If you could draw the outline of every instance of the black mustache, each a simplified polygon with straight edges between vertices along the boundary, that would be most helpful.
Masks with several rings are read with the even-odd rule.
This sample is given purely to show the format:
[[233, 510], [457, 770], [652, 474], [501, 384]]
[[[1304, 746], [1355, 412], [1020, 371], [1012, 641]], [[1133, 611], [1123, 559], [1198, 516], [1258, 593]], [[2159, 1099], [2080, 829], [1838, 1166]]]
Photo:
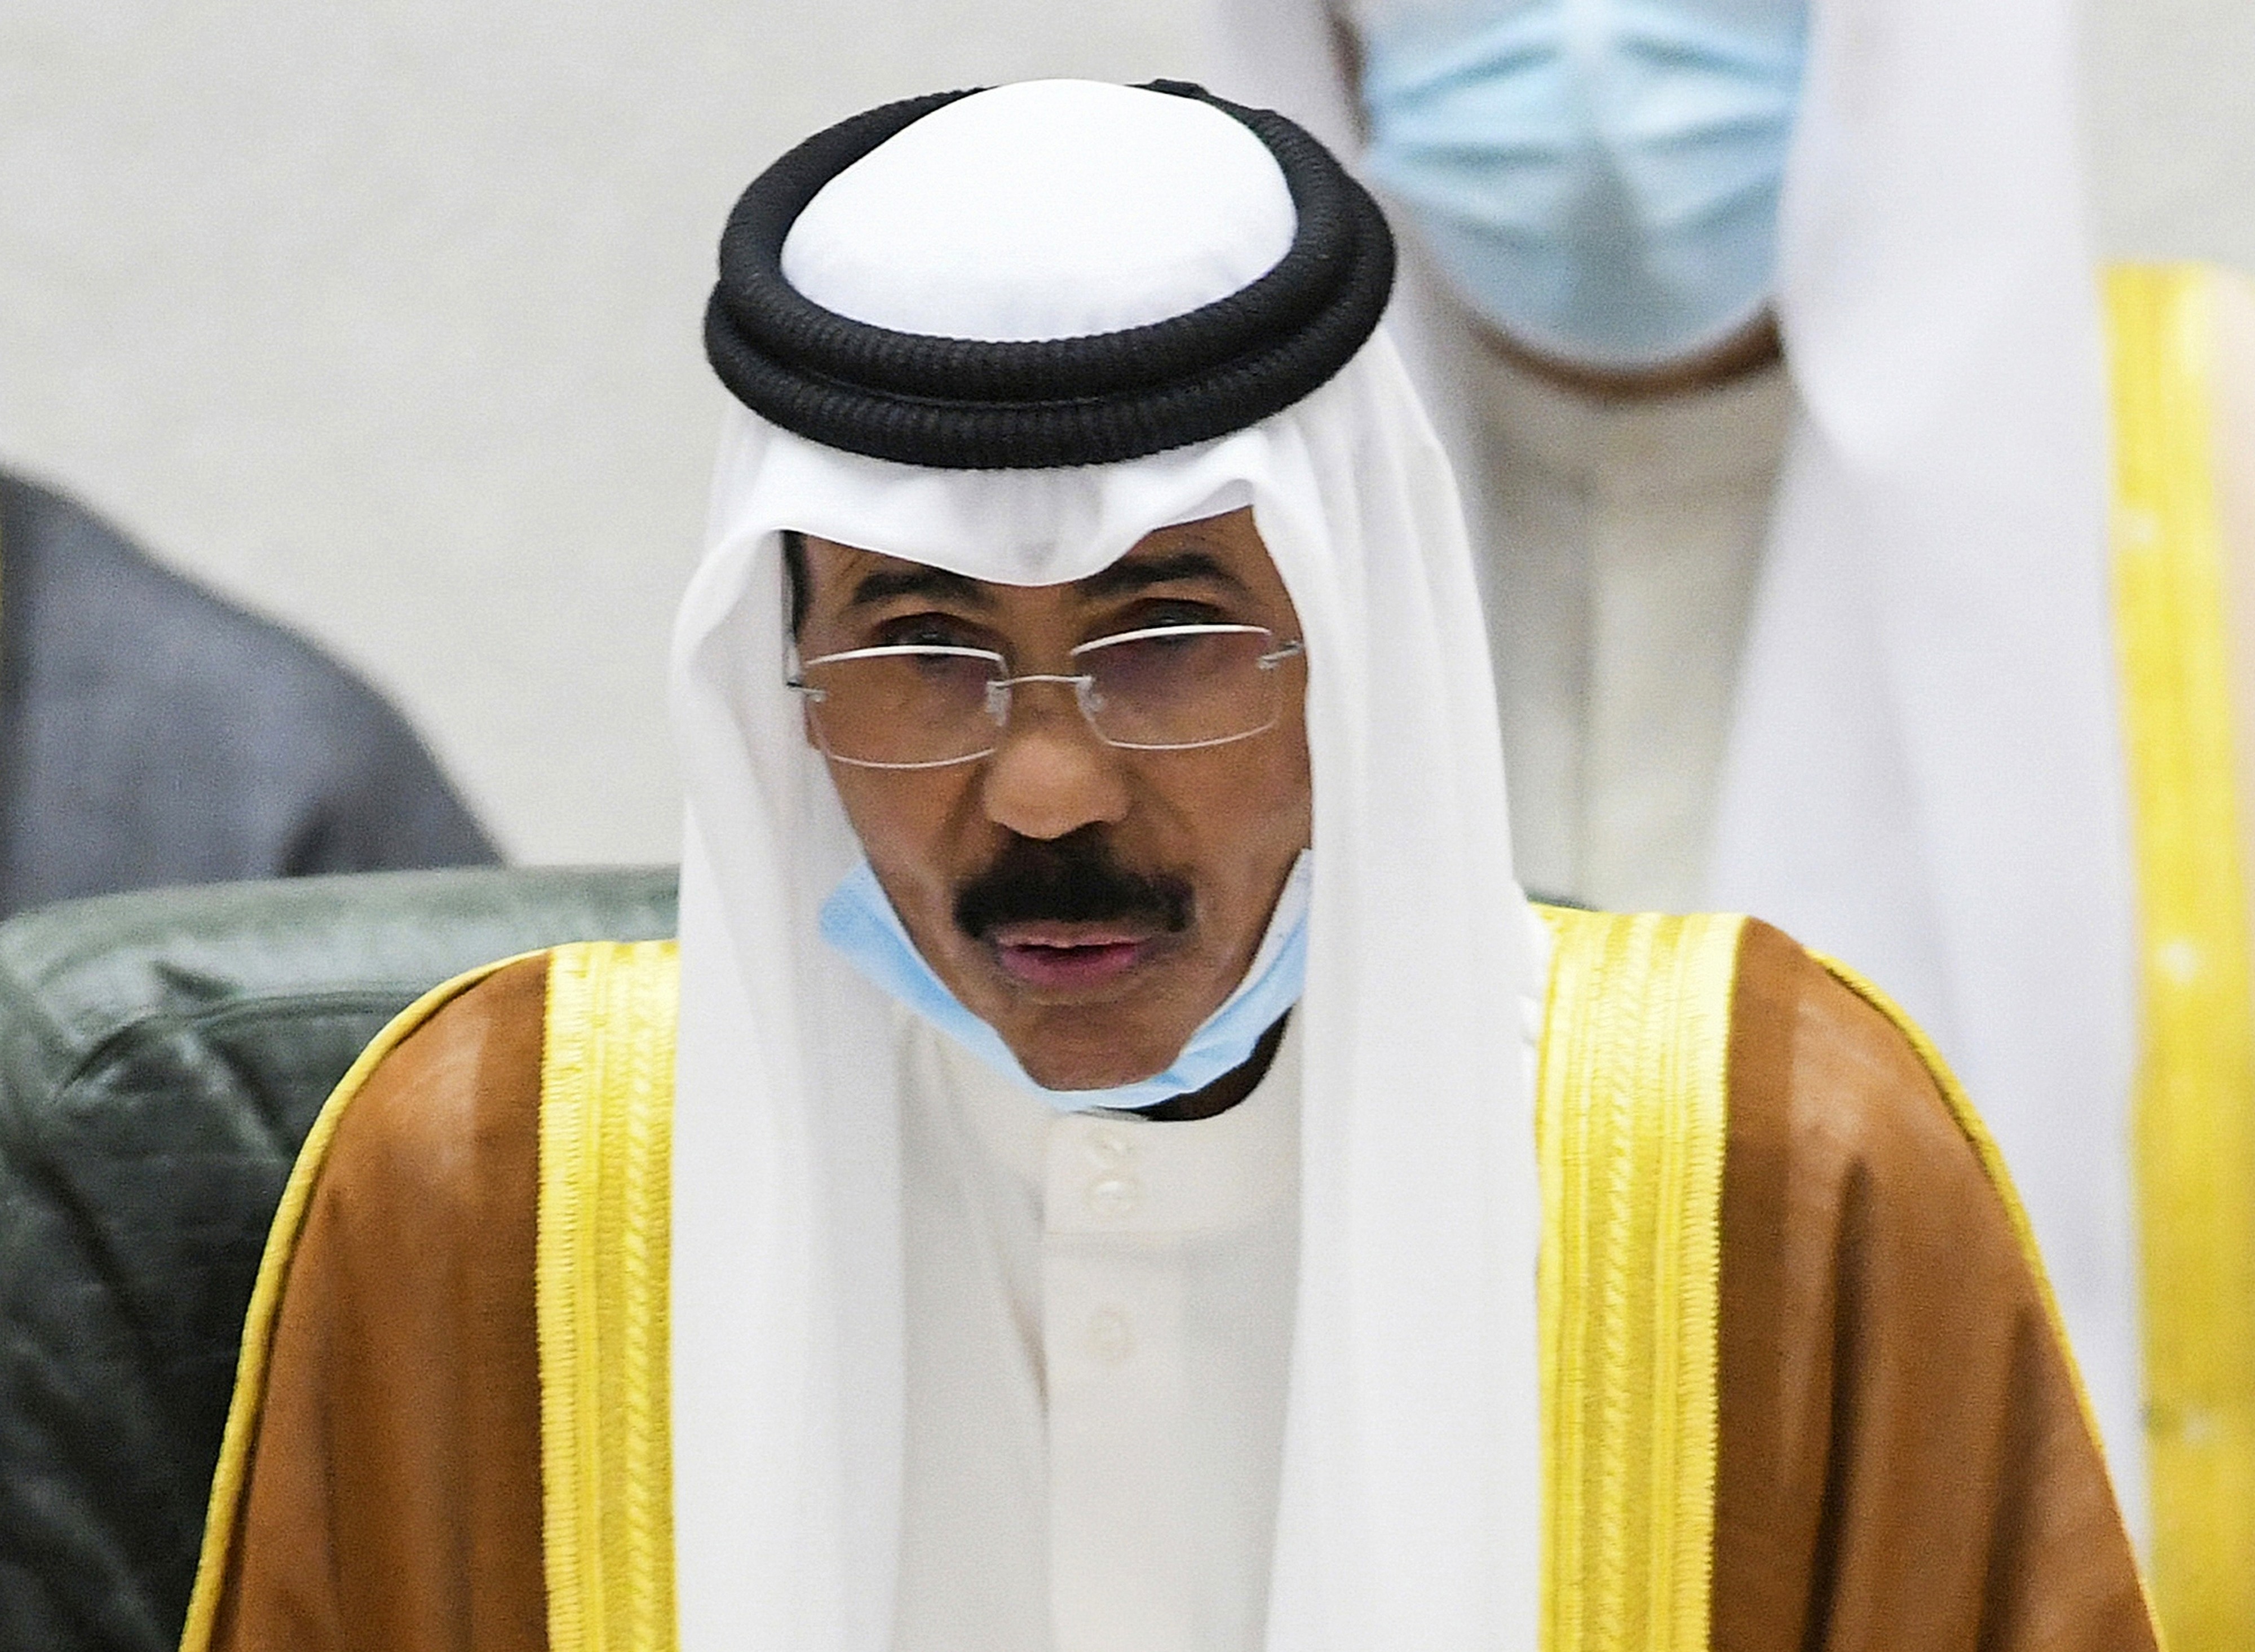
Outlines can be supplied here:
[[1192, 891], [1188, 881], [1169, 873], [1140, 873], [1125, 867], [1099, 826], [1085, 826], [1059, 839], [1043, 840], [1015, 836], [987, 868], [959, 888], [954, 908], [955, 921], [965, 933], [981, 941], [1003, 924], [1036, 921], [1078, 923], [1149, 921], [1164, 932], [1178, 932], [1187, 927], [1192, 909]]

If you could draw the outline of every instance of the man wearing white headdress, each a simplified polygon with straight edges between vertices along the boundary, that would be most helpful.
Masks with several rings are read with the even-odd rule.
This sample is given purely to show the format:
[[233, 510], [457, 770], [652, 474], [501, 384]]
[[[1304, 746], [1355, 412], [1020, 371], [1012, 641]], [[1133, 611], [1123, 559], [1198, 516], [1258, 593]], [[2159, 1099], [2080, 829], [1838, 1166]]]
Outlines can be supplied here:
[[2048, 1294], [1992, 1145], [1920, 1035], [1874, 990], [1751, 921], [1535, 914], [1511, 879], [1502, 744], [1451, 476], [1382, 328], [1394, 249], [1374, 204], [1299, 128], [1184, 87], [1047, 82], [889, 105], [811, 137], [752, 185], [729, 223], [706, 342], [737, 399], [716, 477], [709, 544], [678, 626], [673, 708], [690, 794], [678, 960], [664, 946], [578, 946], [499, 966], [434, 993], [365, 1055], [310, 1137], [261, 1270], [186, 1647], [1178, 1649], [2151, 1648], [2140, 1585]]
[[1409, 270], [1398, 313], [1410, 362], [1466, 486], [1511, 769], [1516, 864], [1529, 888], [1612, 910], [1752, 910], [1889, 983], [1980, 1095], [2028, 1199], [2125, 1498], [2142, 1508], [2145, 1475], [2131, 1124], [2134, 992], [2130, 845], [2108, 588], [2106, 401], [2099, 306], [2077, 173], [2069, 8], [2047, 0], [1219, 0], [1230, 95], [1276, 106], [1354, 155], [1404, 228]]

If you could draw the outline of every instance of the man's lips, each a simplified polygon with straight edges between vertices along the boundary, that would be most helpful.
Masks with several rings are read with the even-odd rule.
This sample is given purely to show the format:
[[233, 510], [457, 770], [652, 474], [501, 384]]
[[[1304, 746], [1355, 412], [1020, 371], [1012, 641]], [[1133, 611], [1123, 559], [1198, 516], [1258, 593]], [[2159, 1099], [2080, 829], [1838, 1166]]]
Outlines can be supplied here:
[[994, 956], [1003, 971], [1027, 986], [1050, 989], [1094, 987], [1113, 982], [1142, 964], [1155, 951], [1156, 931], [1144, 924], [1031, 922], [1001, 925], [987, 938]]

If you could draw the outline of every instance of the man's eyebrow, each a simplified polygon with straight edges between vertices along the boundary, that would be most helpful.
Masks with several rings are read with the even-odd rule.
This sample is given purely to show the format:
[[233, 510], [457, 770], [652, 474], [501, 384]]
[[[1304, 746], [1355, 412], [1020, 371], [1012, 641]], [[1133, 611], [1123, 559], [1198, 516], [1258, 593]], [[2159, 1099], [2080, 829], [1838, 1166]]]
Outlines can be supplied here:
[[908, 564], [875, 569], [863, 575], [855, 584], [848, 606], [854, 608], [870, 606], [906, 596], [952, 601], [980, 608], [991, 606], [991, 598], [980, 582], [956, 573], [930, 566]]
[[1105, 598], [1132, 594], [1152, 586], [1180, 580], [1202, 580], [1220, 583], [1242, 592], [1245, 584], [1213, 554], [1195, 549], [1120, 560], [1076, 583], [1076, 589], [1086, 597]]

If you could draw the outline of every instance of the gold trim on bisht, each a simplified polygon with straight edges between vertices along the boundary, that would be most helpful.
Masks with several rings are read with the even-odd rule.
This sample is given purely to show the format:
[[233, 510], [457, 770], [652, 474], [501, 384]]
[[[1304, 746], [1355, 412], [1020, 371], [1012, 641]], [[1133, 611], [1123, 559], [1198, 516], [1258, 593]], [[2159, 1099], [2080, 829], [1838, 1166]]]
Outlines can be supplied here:
[[1728, 1040], [1743, 917], [1611, 915], [1542, 909], [1556, 938], [1537, 1093], [1537, 1135], [1544, 1205], [1540, 1298], [1544, 1459], [1543, 1645], [1547, 1652], [1704, 1652], [1708, 1644], [1718, 1438], [1718, 1328]]
[[556, 948], [549, 969], [541, 1093], [539, 1195], [535, 1273], [541, 1395], [544, 1557], [550, 1647], [556, 1652], [671, 1652], [676, 1645], [669, 1386], [670, 1169], [678, 966], [673, 942], [577, 944]]

